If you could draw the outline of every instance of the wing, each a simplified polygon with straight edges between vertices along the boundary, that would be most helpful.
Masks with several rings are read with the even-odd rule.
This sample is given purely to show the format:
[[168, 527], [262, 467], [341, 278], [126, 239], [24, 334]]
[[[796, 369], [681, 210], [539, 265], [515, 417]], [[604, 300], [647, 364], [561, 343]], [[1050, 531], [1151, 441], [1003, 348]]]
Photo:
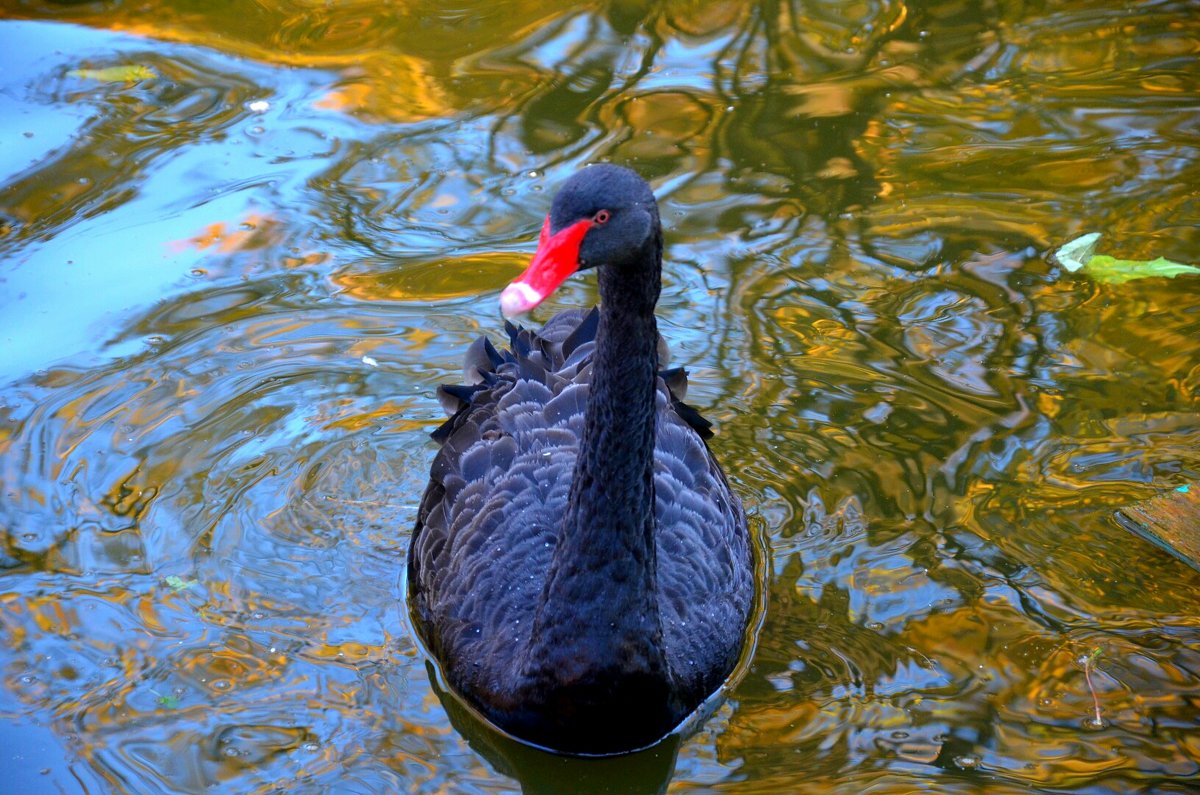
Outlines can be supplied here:
[[[409, 586], [413, 617], [421, 634], [459, 692], [495, 691], [497, 669], [519, 662], [516, 651], [525, 647], [566, 505], [584, 422], [598, 311], [571, 310], [556, 315], [538, 332], [508, 326], [510, 349], [499, 351], [483, 338], [469, 348], [464, 368], [465, 384], [439, 388], [439, 396], [451, 416], [432, 436], [441, 443], [419, 511], [409, 554]], [[750, 549], [741, 505], [705, 444], [711, 425], [683, 401], [687, 376], [681, 369], [662, 372], [659, 385], [655, 470], [660, 601], [668, 662], [685, 687], [712, 692], [720, 682], [707, 682], [702, 674], [729, 670], [740, 646], [753, 591], [749, 571]]]

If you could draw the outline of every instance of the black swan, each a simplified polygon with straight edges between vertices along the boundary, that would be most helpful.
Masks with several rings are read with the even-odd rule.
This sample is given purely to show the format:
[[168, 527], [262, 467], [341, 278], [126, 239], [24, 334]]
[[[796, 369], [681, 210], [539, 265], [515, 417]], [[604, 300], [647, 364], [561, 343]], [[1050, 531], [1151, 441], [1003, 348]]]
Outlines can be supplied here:
[[656, 201], [648, 184], [630, 169], [596, 164], [571, 176], [555, 197], [531, 265], [500, 297], [506, 316], [531, 310], [577, 269], [598, 268], [601, 307], [558, 313], [538, 333], [506, 324], [512, 349], [500, 352], [483, 337], [467, 352], [465, 385], [442, 386], [438, 394], [451, 416], [432, 436], [441, 442], [419, 510], [408, 559], [410, 602], [415, 625], [453, 689], [489, 721], [517, 738], [550, 750], [574, 754], [614, 754], [646, 747], [668, 734], [723, 684], [740, 655], [754, 598], [752, 552], [743, 508], [705, 442], [710, 424], [682, 401], [686, 384], [684, 371], [659, 371], [666, 350], [658, 335], [654, 311], [660, 290], [662, 234]]

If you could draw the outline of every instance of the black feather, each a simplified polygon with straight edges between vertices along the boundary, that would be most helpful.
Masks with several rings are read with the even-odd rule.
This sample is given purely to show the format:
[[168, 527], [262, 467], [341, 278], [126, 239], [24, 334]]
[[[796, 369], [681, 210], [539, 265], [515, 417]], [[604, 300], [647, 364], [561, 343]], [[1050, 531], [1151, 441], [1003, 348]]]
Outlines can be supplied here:
[[438, 396], [456, 412], [432, 434], [442, 446], [434, 460], [409, 550], [409, 590], [413, 620], [455, 690], [501, 728], [523, 739], [568, 752], [607, 753], [631, 750], [661, 737], [721, 686], [739, 657], [753, 597], [751, 547], [743, 509], [706, 444], [712, 425], [685, 403], [686, 372], [657, 369], [670, 358], [653, 319], [660, 283], [662, 239], [654, 197], [645, 183], [629, 170], [603, 164], [580, 171], [556, 196], [550, 219], [551, 234], [605, 210], [610, 220], [588, 231], [579, 246], [579, 260], [599, 265], [601, 310], [559, 312], [538, 333], [506, 323], [509, 350], [497, 351], [486, 339], [471, 345], [463, 373], [468, 384], [442, 387]]

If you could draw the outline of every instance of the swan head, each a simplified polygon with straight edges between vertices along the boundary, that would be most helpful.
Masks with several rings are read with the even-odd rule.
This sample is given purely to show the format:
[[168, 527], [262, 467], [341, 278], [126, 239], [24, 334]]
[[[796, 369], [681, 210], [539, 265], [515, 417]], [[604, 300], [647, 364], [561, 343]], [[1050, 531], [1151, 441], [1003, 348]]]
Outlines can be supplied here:
[[543, 224], [536, 253], [528, 268], [504, 289], [500, 298], [501, 311], [508, 318], [531, 310], [543, 301], [575, 271], [606, 266], [625, 271], [645, 269], [651, 261], [656, 269], [661, 255], [661, 228], [656, 201], [649, 185], [635, 171], [615, 165], [599, 164], [583, 169], [567, 180], [559, 191]]

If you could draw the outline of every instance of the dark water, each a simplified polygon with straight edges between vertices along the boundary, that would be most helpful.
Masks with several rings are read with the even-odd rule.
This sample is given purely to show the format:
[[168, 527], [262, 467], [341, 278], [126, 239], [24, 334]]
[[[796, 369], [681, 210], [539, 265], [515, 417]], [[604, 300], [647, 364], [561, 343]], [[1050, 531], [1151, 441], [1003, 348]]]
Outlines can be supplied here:
[[[5, 792], [490, 792], [600, 790], [698, 792], [1185, 792], [1200, 775], [1200, 573], [1118, 527], [1112, 510], [1200, 475], [1200, 278], [1151, 279], [1110, 286], [1060, 269], [1048, 252], [1085, 231], [1105, 232], [1104, 250], [1122, 257], [1200, 262], [1200, 20], [1193, 2], [609, 2], [568, 9], [550, 2], [0, 2], [0, 743]], [[719, 427], [714, 446], [767, 541], [766, 620], [744, 678], [698, 733], [644, 755], [598, 763], [558, 759], [503, 744], [466, 720], [452, 727], [406, 621], [399, 576], [440, 413], [432, 390], [457, 375], [460, 353], [475, 335], [498, 330], [497, 292], [526, 262], [554, 187], [583, 163], [630, 163], [652, 180], [663, 204], [669, 261], [659, 323], [694, 380], [689, 396]], [[596, 300], [594, 280], [576, 279], [545, 311]]]

